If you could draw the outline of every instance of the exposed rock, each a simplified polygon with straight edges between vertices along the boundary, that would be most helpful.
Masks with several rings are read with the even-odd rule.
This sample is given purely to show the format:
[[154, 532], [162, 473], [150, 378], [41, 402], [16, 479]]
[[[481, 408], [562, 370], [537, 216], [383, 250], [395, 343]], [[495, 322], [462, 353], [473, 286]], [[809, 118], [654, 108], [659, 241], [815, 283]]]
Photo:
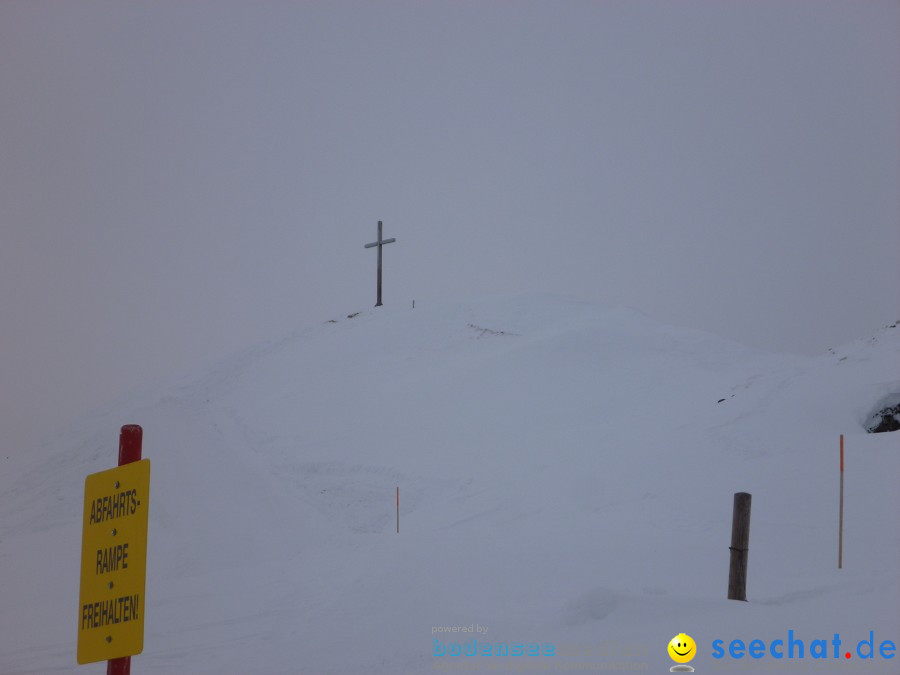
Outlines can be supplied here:
[[892, 394], [882, 399], [875, 407], [876, 411], [871, 414], [867, 422], [866, 427], [867, 431], [871, 433], [878, 433], [895, 431], [900, 430], [900, 394]]
[[884, 408], [875, 415], [882, 417], [880, 421], [876, 426], [866, 429], [872, 433], [890, 432], [900, 429], [900, 406]]

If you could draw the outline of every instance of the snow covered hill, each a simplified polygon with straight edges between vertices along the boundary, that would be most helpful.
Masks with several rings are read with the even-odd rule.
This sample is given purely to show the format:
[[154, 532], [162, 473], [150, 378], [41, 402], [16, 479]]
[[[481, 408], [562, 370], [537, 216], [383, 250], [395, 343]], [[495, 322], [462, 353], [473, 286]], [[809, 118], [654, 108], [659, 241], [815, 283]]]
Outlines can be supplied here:
[[[668, 673], [667, 643], [677, 632], [689, 633], [697, 643], [696, 672], [754, 664], [727, 655], [731, 640], [787, 641], [790, 630], [807, 644], [839, 634], [851, 656], [822, 663], [856, 673], [859, 640], [900, 641], [899, 434], [867, 434], [863, 426], [879, 400], [900, 391], [900, 328], [896, 325], [815, 358], [766, 354], [696, 331], [662, 325], [632, 310], [606, 309], [559, 297], [515, 298], [452, 306], [370, 309], [246, 351], [165, 391], [138, 394], [84, 420], [63, 435], [28, 453], [6, 448], [0, 459], [0, 673], [104, 672], [105, 665], [75, 666], [82, 501], [85, 475], [114, 466], [119, 426], [131, 422], [144, 427], [144, 456], [152, 461], [145, 648], [133, 661], [133, 672], [410, 673], [551, 668], [604, 663]], [[726, 600], [732, 497], [739, 490], [753, 494], [747, 603]], [[492, 657], [435, 655], [437, 649], [462, 642], [555, 645], [555, 654]], [[844, 570], [837, 570], [838, 437], [846, 436]], [[869, 672], [900, 673], [898, 657], [871, 659]], [[400, 487], [400, 534], [395, 533], [395, 488]], [[452, 627], [472, 625], [486, 633], [453, 633]], [[724, 641], [725, 658], [714, 657], [714, 640]]]

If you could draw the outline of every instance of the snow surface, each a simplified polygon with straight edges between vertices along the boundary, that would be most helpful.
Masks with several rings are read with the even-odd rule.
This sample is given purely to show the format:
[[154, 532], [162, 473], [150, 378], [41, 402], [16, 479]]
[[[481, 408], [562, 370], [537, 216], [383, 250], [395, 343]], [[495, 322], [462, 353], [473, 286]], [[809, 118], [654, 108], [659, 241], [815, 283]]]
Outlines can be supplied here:
[[[660, 674], [672, 665], [665, 646], [676, 633], [688, 632], [698, 644], [697, 673], [749, 663], [711, 658], [712, 640], [786, 640], [790, 629], [807, 644], [839, 633], [846, 648], [870, 636], [900, 644], [899, 434], [867, 434], [863, 428], [877, 401], [900, 390], [900, 326], [811, 358], [768, 354], [692, 330], [662, 325], [632, 310], [602, 308], [559, 297], [515, 297], [453, 306], [369, 309], [246, 351], [164, 392], [142, 392], [88, 418], [29, 454], [8, 448], [0, 456], [0, 673], [105, 672], [105, 664], [75, 665], [84, 477], [115, 465], [119, 426], [132, 422], [144, 427], [144, 455], [152, 461], [145, 648], [132, 662], [132, 672], [218, 672], [389, 673], [466, 672], [584, 663], [629, 665]], [[753, 494], [747, 603], [726, 600], [732, 499], [737, 490]], [[434, 657], [432, 638], [448, 642], [555, 643], [556, 657]], [[844, 570], [837, 570], [838, 436], [846, 436]], [[487, 635], [432, 633], [436, 626], [487, 626]], [[821, 665], [855, 673], [862, 662], [855, 656]], [[395, 487], [400, 486], [402, 531], [395, 533]], [[899, 657], [867, 672], [900, 673]]]

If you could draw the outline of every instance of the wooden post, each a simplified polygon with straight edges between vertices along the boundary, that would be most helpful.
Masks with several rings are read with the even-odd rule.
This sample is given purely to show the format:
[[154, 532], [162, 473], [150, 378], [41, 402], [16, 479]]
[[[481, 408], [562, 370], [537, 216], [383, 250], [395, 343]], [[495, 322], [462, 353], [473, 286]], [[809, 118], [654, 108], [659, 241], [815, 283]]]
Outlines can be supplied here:
[[732, 532], [730, 551], [730, 562], [728, 592], [728, 599], [746, 601], [746, 586], [751, 504], [751, 494], [743, 492], [734, 493]]
[[839, 509], [839, 543], [838, 568], [842, 570], [842, 544], [843, 522], [844, 487], [844, 437], [842, 433], [840, 436], [840, 486]]
[[[126, 425], [121, 427], [120, 434], [118, 457], [118, 466], [120, 466], [141, 460], [142, 454], [142, 428], [138, 425]], [[107, 660], [107, 675], [130, 675], [130, 656]]]

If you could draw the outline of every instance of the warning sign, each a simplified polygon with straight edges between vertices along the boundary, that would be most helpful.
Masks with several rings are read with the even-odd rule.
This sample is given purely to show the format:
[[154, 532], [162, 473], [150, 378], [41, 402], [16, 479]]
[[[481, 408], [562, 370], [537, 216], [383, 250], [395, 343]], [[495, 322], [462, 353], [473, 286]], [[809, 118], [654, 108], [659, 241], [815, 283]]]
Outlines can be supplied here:
[[81, 566], [77, 660], [81, 664], [112, 659], [142, 653], [143, 642], [150, 466], [149, 460], [145, 459], [87, 476], [85, 486]]

